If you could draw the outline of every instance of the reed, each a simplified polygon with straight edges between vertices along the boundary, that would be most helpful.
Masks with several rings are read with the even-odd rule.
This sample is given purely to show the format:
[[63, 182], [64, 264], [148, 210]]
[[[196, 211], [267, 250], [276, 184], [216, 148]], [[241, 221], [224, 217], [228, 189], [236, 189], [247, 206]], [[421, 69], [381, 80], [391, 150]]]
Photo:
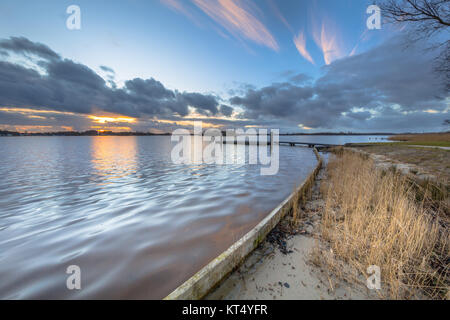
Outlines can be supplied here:
[[435, 133], [417, 134], [397, 135], [389, 137], [389, 140], [401, 141], [410, 142], [440, 142], [444, 143], [445, 142], [450, 142], [450, 132], [445, 132], [447, 133]]
[[423, 297], [425, 295], [430, 298], [448, 298], [449, 286], [449, 250], [450, 246], [448, 226], [439, 215], [433, 214], [433, 208], [429, 206], [427, 201], [418, 201], [417, 192], [406, 177], [397, 172], [378, 170], [370, 159], [362, 157], [354, 153], [341, 150], [329, 160], [327, 168], [328, 179], [320, 186], [326, 203], [322, 219], [322, 237], [330, 245], [326, 253], [322, 252], [322, 263], [326, 264], [329, 270], [334, 270], [341, 277], [345, 276], [339, 266], [342, 261], [361, 274], [365, 276], [368, 266], [375, 265], [381, 267], [382, 289], [379, 293], [385, 298], [398, 299]]

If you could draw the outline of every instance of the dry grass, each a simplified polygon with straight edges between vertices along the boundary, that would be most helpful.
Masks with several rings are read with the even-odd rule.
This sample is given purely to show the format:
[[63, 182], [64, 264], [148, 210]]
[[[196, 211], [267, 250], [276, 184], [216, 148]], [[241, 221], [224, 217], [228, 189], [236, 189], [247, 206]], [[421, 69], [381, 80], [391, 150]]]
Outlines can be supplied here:
[[389, 136], [389, 140], [401, 141], [416, 142], [450, 142], [450, 132], [448, 133], [437, 133], [419, 134], [401, 135], [397, 135], [390, 137]]
[[296, 192], [291, 201], [291, 214], [292, 218], [291, 223], [293, 224], [297, 224], [302, 217], [302, 213], [300, 199], [300, 192]]
[[293, 192], [294, 194], [290, 202], [290, 217], [291, 217], [290, 221], [292, 226], [296, 226], [302, 221], [304, 217], [304, 213], [303, 208], [306, 202], [311, 198], [312, 186], [314, 185], [315, 179], [319, 171], [322, 166], [322, 159], [318, 154], [316, 148], [314, 150], [319, 160], [318, 166], [314, 170], [303, 183], [302, 189], [298, 190], [300, 188], [296, 186]]
[[381, 144], [379, 145], [367, 146], [358, 148], [358, 149], [375, 154], [383, 155], [389, 158], [403, 163], [416, 165], [421, 168], [425, 172], [433, 175], [444, 184], [449, 184], [450, 180], [450, 150], [446, 150], [429, 148], [418, 148], [405, 145], [387, 144]]
[[326, 202], [322, 224], [322, 235], [331, 247], [323, 257], [330, 270], [342, 272], [340, 265], [343, 261], [364, 275], [369, 265], [378, 265], [381, 269], [383, 297], [396, 299], [417, 298], [424, 294], [431, 298], [444, 298], [448, 295], [449, 285], [449, 231], [439, 223], [437, 216], [430, 213], [425, 201], [417, 203], [415, 192], [404, 176], [394, 172], [384, 172], [377, 170], [371, 160], [349, 152], [344, 152], [330, 159], [327, 170], [328, 180], [321, 186]]

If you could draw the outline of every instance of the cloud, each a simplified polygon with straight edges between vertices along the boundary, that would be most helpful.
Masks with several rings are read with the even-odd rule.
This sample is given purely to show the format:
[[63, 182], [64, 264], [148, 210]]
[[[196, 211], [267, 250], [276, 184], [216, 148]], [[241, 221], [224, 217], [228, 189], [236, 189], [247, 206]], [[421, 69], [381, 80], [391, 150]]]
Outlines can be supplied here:
[[45, 59], [60, 59], [60, 56], [53, 51], [47, 46], [43, 44], [33, 42], [23, 37], [10, 37], [12, 38], [0, 41], [0, 48], [17, 54], [30, 55], [36, 55]]
[[303, 32], [301, 32], [296, 36], [295, 36], [293, 40], [296, 47], [298, 51], [304, 58], [310, 62], [310, 63], [315, 64], [315, 63], [309, 52], [307, 51], [306, 46], [306, 41], [305, 36]]
[[313, 79], [308, 75], [301, 73], [291, 76], [289, 80], [294, 83], [297, 84], [301, 84], [309, 81]]
[[251, 119], [262, 119], [266, 117], [273, 118], [288, 118], [296, 115], [298, 106], [303, 101], [307, 101], [311, 99], [314, 93], [312, 87], [299, 87], [286, 82], [282, 83], [276, 83], [260, 89], [249, 89], [243, 97], [237, 96], [231, 98], [230, 100], [231, 104], [236, 105], [243, 106], [245, 109], [244, 117]]
[[184, 15], [197, 25], [199, 25], [198, 21], [194, 16], [192, 12], [187, 8], [183, 2], [184, 1], [176, 0], [160, 0], [161, 2], [172, 10], [176, 12]]
[[292, 27], [282, 13], [276, 4], [273, 0], [267, 0], [267, 2], [273, 13], [291, 32], [292, 33], [294, 33], [294, 31]]
[[111, 68], [106, 66], [100, 66], [100, 69], [107, 73], [114, 75], [115, 75], [115, 71]]
[[[432, 59], [419, 48], [411, 45], [406, 51], [400, 38], [396, 37], [375, 48], [362, 54], [340, 59], [325, 67], [323, 76], [312, 82], [288, 82], [276, 83], [259, 89], [250, 88], [242, 95], [230, 98], [231, 104], [243, 108], [245, 118], [261, 120], [277, 120], [280, 125], [293, 127], [299, 124], [314, 129], [327, 129], [344, 128], [365, 130], [369, 128], [375, 130], [383, 128], [394, 131], [431, 129], [437, 128], [448, 115], [448, 93], [443, 85], [444, 81], [433, 71]], [[426, 112], [430, 109], [437, 111], [433, 113]], [[305, 77], [300, 75], [298, 81]]]
[[176, 11], [185, 14], [189, 13], [188, 12], [180, 1], [176, 0], [160, 0], [163, 4]]
[[316, 44], [322, 51], [325, 63], [328, 65], [332, 63], [332, 62], [345, 56], [345, 53], [342, 47], [340, 40], [339, 29], [331, 20], [327, 18], [323, 18], [321, 25], [313, 21], [313, 26], [312, 35], [314, 40]]
[[[188, 127], [192, 121], [201, 119], [210, 126], [223, 127], [235, 127], [254, 126], [279, 128], [295, 132], [298, 128], [318, 130], [393, 131], [414, 131], [437, 130], [448, 116], [450, 98], [445, 88], [443, 79], [438, 78], [433, 68], [432, 52], [425, 53], [413, 45], [407, 48], [403, 47], [401, 38], [396, 37], [364, 53], [337, 60], [324, 67], [322, 76], [315, 80], [304, 74], [291, 71], [283, 73], [285, 80], [259, 88], [243, 84], [237, 86], [228, 102], [216, 95], [172, 90], [154, 78], [145, 79], [137, 78], [125, 81], [122, 88], [108, 87], [108, 82], [87, 66], [61, 57], [45, 45], [22, 39], [19, 43], [13, 38], [0, 41], [1, 49], [9, 54], [22, 55], [30, 59], [23, 64], [0, 58], [0, 128], [15, 126], [29, 130], [34, 126], [36, 130], [60, 130], [64, 126], [83, 131], [93, 125], [92, 115], [106, 117], [111, 120], [96, 125], [103, 129], [125, 127], [120, 118], [129, 117], [135, 119], [125, 125], [133, 130], [146, 131], [150, 128], [160, 131], [168, 131], [178, 126]], [[33, 68], [31, 55], [39, 58], [39, 68]], [[105, 72], [109, 69], [99, 68]]]
[[232, 114], [234, 110], [232, 107], [225, 105], [221, 105], [220, 108], [220, 113], [225, 116], [230, 117]]
[[115, 72], [112, 68], [105, 66], [101, 66], [98, 68], [103, 71], [106, 77], [108, 83], [110, 87], [116, 89], [117, 86], [115, 82], [115, 77], [116, 73]]
[[[206, 115], [216, 115], [219, 111], [218, 97], [192, 92], [182, 92], [169, 90], [160, 82], [152, 78], [148, 79], [138, 78], [126, 81], [123, 88], [108, 87], [104, 79], [87, 66], [61, 57], [45, 45], [33, 42], [26, 38], [12, 38], [0, 41], [0, 49], [22, 55], [27, 58], [31, 55], [40, 58], [39, 65], [43, 70], [42, 74], [34, 68], [16, 63], [0, 60], [0, 105], [25, 108], [48, 109], [86, 114], [97, 112], [104, 112], [115, 113], [132, 117], [160, 117], [185, 116], [189, 114], [189, 107], [194, 108], [198, 113]], [[112, 69], [104, 66], [100, 69], [112, 73]]]
[[50, 62], [46, 65], [47, 77], [52, 81], [58, 81], [76, 86], [80, 86], [87, 87], [91, 90], [102, 90], [105, 85], [105, 81], [96, 73], [85, 65], [77, 63], [67, 59]]
[[184, 92], [184, 93], [178, 95], [179, 99], [183, 101], [186, 105], [195, 106], [198, 112], [204, 115], [216, 115], [218, 112], [218, 105], [217, 98], [212, 95], [206, 95], [198, 93], [188, 93]]
[[371, 118], [372, 116], [372, 114], [368, 111], [359, 111], [355, 112], [351, 111], [353, 112], [347, 112], [345, 116], [353, 119], [360, 120], [367, 120]]
[[192, 0], [192, 2], [212, 19], [234, 36], [239, 39], [243, 38], [248, 39], [258, 44], [263, 45], [276, 51], [280, 50], [278, 44], [274, 37], [266, 27], [256, 16], [254, 6], [251, 1], [231, 0]]
[[146, 97], [150, 99], [164, 99], [175, 98], [175, 94], [173, 91], [166, 89], [162, 83], [152, 78], [144, 80], [140, 78], [134, 78], [136, 79], [126, 81], [125, 86], [131, 96], [136, 97]]

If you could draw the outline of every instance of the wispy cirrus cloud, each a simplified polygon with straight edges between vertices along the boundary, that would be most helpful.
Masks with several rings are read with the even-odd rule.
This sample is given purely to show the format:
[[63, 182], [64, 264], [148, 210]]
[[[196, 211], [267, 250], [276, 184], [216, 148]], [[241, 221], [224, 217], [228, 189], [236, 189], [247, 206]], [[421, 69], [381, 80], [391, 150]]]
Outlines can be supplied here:
[[346, 56], [344, 51], [340, 42], [340, 37], [338, 29], [336, 25], [329, 19], [323, 18], [321, 24], [313, 23], [312, 34], [314, 40], [316, 44], [322, 51], [325, 63], [328, 65], [334, 61], [341, 58]]
[[370, 30], [366, 28], [360, 36], [358, 41], [354, 47], [353, 48], [349, 55], [350, 56], [354, 56], [356, 54], [359, 47], [361, 43], [366, 42], [370, 36], [369, 35], [368, 31]]
[[174, 11], [184, 15], [197, 25], [199, 25], [198, 19], [195, 18], [193, 14], [185, 5], [182, 1], [178, 0], [160, 0], [160, 2], [168, 7]]
[[267, 3], [271, 9], [272, 12], [285, 26], [294, 36], [293, 41], [299, 53], [308, 61], [313, 64], [315, 64], [314, 60], [306, 48], [306, 37], [304, 32], [300, 31], [298, 35], [293, 34], [295, 33], [293, 28], [282, 13], [278, 7], [274, 0], [267, 0]]
[[294, 33], [294, 30], [290, 24], [280, 10], [274, 1], [275, 0], [267, 0], [267, 2], [272, 12], [286, 27], [288, 29], [293, 33]]
[[310, 62], [310, 63], [315, 64], [315, 63], [312, 57], [306, 48], [306, 40], [305, 35], [303, 31], [302, 31], [296, 36], [295, 36], [293, 40], [296, 47], [299, 52], [304, 58]]
[[[227, 31], [235, 37], [239, 39], [247, 39], [276, 51], [279, 51], [279, 46], [275, 38], [263, 23], [258, 19], [255, 5], [247, 0], [246, 2], [239, 0], [191, 0], [196, 6]], [[167, 1], [172, 1], [176, 2], [176, 0], [164, 0]]]

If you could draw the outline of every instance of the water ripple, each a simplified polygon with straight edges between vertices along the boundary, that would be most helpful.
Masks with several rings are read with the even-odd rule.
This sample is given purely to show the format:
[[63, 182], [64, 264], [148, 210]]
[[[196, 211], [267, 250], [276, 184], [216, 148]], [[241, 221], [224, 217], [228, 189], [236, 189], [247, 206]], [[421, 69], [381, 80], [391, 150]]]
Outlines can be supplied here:
[[[311, 149], [280, 147], [280, 170], [276, 176], [261, 176], [258, 165], [175, 165], [170, 162], [171, 141], [169, 137], [18, 137], [14, 138], [1, 138], [2, 158], [0, 171], [0, 298], [69, 298], [162, 298], [247, 232], [284, 199], [306, 176], [316, 163]], [[66, 267], [72, 264], [80, 266], [82, 271], [82, 290], [74, 292], [66, 289]]]

